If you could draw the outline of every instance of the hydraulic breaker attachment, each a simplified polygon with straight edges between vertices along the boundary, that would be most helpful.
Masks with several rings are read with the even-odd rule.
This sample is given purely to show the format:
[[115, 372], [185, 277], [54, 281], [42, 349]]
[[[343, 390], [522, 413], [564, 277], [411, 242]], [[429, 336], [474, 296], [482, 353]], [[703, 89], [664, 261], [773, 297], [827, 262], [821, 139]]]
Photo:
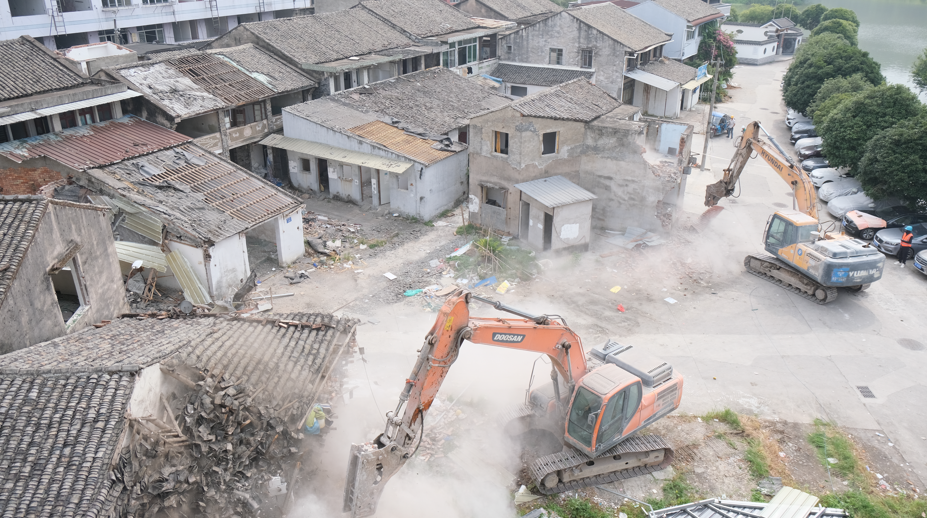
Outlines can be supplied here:
[[381, 436], [375, 442], [358, 445], [353, 443], [351, 447], [347, 477], [345, 485], [343, 512], [350, 513], [351, 518], [362, 518], [374, 515], [382, 492], [387, 482], [405, 463], [410, 455], [394, 442], [378, 449], [379, 441], [385, 436]]

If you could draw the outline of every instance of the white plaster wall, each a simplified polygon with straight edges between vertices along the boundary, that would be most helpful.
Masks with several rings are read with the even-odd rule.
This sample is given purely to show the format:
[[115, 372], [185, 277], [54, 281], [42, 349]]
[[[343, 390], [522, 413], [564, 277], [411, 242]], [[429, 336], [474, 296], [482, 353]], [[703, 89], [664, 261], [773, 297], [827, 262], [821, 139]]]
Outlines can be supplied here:
[[166, 241], [166, 245], [171, 252], [177, 251], [186, 259], [197, 278], [203, 287], [209, 291], [211, 296], [213, 295], [207, 276], [205, 263], [204, 252], [202, 249], [174, 241]]
[[591, 239], [591, 228], [593, 200], [553, 208], [554, 212], [552, 239], [552, 250], [570, 247], [577, 247], [588, 246]]
[[[681, 99], [681, 87], [677, 86], [668, 92], [653, 86], [647, 85], [640, 81], [635, 81], [635, 85], [634, 106], [640, 106], [645, 114], [660, 117], [675, 118], [679, 116]], [[646, 89], [649, 89], [649, 93], [646, 93]]]
[[304, 255], [305, 251], [302, 222], [302, 208], [290, 214], [277, 217], [275, 222], [277, 247], [279, 264], [285, 266], [292, 263]]
[[245, 233], [234, 235], [220, 241], [210, 248], [211, 258], [210, 262], [212, 286], [210, 291], [214, 299], [223, 300], [228, 300], [241, 285], [250, 273], [249, 260], [248, 261]]
[[[672, 35], [672, 41], [664, 45], [663, 56], [674, 59], [682, 59], [689, 56], [684, 53], [690, 49], [685, 40], [687, 23], [684, 19], [653, 2], [643, 2], [626, 10], [626, 11], [667, 33]], [[698, 37], [695, 40], [697, 49]]]
[[671, 147], [677, 148], [677, 153], [678, 150], [680, 138], [688, 127], [689, 126], [684, 124], [662, 123], [658, 131], [657, 151], [664, 154], [668, 153], [668, 148]]
[[[452, 208], [466, 197], [468, 190], [467, 182], [468, 160], [468, 151], [464, 150], [425, 168], [421, 179], [416, 181], [418, 188], [416, 192], [418, 204], [417, 212], [407, 212], [425, 220], [431, 220], [445, 210]], [[412, 170], [421, 166], [415, 165]]]

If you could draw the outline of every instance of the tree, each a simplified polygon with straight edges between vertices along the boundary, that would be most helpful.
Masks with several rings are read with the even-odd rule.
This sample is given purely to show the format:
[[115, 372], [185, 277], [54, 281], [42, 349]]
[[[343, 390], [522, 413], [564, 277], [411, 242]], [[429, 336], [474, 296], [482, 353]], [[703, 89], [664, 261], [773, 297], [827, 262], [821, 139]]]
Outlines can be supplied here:
[[927, 92], [927, 48], [921, 55], [917, 57], [911, 71], [912, 79], [914, 83], [922, 93]]
[[747, 9], [738, 13], [738, 18], [741, 23], [750, 23], [763, 24], [768, 22], [773, 19], [773, 7], [762, 5], [755, 5]]
[[772, 15], [772, 19], [787, 18], [797, 23], [801, 15], [799, 11], [791, 4], [780, 4], [775, 6]]
[[[721, 60], [720, 69], [716, 71], [713, 64], [709, 64], [709, 74], [715, 75], [717, 73], [719, 82], [728, 82], [733, 76], [733, 68], [737, 63], [737, 52], [731, 35], [725, 33], [719, 29], [719, 24], [716, 20], [705, 25], [697, 54], [688, 60], [688, 64], [697, 67], [705, 63], [717, 59]], [[710, 92], [710, 88], [703, 88], [702, 92]], [[719, 88], [717, 95], [721, 97], [723, 93]]]
[[878, 86], [860, 93], [852, 94], [852, 97], [839, 103], [817, 128], [817, 132], [823, 139], [823, 152], [833, 167], [848, 167], [854, 174], [867, 148], [866, 144], [879, 132], [889, 128], [902, 121], [927, 113], [915, 94], [904, 85], [895, 84]]
[[834, 33], [843, 36], [852, 46], [857, 46], [858, 42], [858, 26], [848, 21], [839, 19], [833, 19], [821, 22], [815, 29], [811, 31], [811, 37], [826, 33]]
[[880, 65], [871, 58], [868, 53], [847, 44], [843, 36], [828, 33], [812, 37], [806, 44], [800, 47], [784, 78], [784, 88], [783, 95], [786, 105], [802, 113], [806, 111], [825, 80], [835, 77], [848, 76], [859, 73], [869, 82], [876, 85], [882, 84], [884, 80], [880, 71]]
[[861, 183], [865, 192], [874, 199], [897, 197], [913, 207], [927, 198], [927, 114], [902, 121], [891, 127], [876, 134], [867, 144], [865, 153], [860, 161], [856, 176]]
[[852, 23], [858, 27], [859, 25], [859, 21], [855, 12], [849, 9], [843, 8], [835, 8], [826, 11], [822, 16], [820, 20], [822, 23], [829, 20], [844, 20]]
[[801, 13], [801, 17], [797, 23], [807, 30], [814, 30], [821, 21], [822, 16], [827, 12], [827, 8], [821, 4], [815, 4], [808, 7]]
[[809, 117], [815, 117], [815, 113], [820, 105], [835, 95], [849, 93], [857, 93], [875, 86], [860, 74], [855, 74], [848, 77], [836, 77], [825, 80], [819, 89], [805, 113]]
[[831, 96], [830, 98], [820, 104], [816, 109], [813, 118], [814, 125], [817, 127], [822, 127], [829, 116], [842, 103], [853, 99], [859, 92], [854, 93], [842, 93]]

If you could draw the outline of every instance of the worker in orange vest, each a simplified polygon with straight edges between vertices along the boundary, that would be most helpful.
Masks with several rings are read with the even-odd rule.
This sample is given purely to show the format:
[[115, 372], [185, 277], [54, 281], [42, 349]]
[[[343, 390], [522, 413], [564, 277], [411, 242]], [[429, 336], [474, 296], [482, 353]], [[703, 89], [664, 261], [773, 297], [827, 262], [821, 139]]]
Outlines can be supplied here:
[[901, 267], [904, 267], [911, 250], [913, 237], [913, 226], [905, 226], [903, 232], [897, 257]]

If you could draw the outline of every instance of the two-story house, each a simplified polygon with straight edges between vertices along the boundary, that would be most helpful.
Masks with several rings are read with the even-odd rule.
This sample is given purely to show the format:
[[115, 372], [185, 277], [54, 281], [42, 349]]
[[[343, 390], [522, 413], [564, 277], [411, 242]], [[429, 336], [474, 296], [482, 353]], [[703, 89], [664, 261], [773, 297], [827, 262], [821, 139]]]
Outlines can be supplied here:
[[698, 52], [698, 47], [702, 37], [702, 31], [708, 23], [719, 20], [724, 17], [723, 13], [711, 5], [698, 0], [648, 0], [627, 8], [628, 12], [671, 35], [673, 40], [664, 47], [663, 56], [671, 59], [682, 60], [692, 57]]

